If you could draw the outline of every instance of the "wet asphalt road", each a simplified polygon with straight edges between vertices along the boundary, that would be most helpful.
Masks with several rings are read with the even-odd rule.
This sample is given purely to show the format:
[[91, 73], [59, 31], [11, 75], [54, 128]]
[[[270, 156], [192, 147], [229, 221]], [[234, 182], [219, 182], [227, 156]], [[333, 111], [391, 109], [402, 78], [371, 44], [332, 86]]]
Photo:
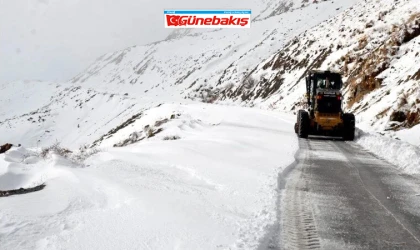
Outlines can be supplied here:
[[296, 156], [296, 162], [279, 176], [278, 226], [273, 226], [266, 244], [261, 248], [278, 249], [420, 249], [420, 179], [416, 177], [405, 176], [392, 165], [376, 157], [353, 142], [348, 142], [319, 139], [299, 139], [300, 149]]

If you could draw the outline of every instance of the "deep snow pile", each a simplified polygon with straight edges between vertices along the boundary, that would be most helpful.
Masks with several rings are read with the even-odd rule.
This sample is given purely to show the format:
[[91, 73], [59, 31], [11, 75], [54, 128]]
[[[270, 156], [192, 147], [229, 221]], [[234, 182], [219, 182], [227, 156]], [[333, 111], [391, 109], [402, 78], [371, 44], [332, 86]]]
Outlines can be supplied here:
[[396, 137], [402, 140], [410, 143], [413, 145], [420, 147], [420, 124], [408, 130], [402, 130], [395, 133]]
[[[47, 185], [43, 191], [0, 199], [0, 240], [4, 249], [166, 249], [170, 246], [180, 249], [256, 249], [264, 237], [267, 227], [276, 222], [277, 175], [294, 160], [293, 156], [297, 148], [297, 138], [290, 131], [293, 126], [291, 117], [272, 112], [237, 107], [197, 104], [193, 105], [163, 105], [147, 112], [135, 123], [103, 140], [102, 145], [107, 149], [89, 158], [86, 163], [90, 167], [84, 168], [65, 165], [61, 162], [38, 160], [20, 164], [21, 171], [33, 169], [42, 170], [48, 178], [41, 178]], [[141, 130], [147, 125], [161, 121], [169, 117], [168, 121], [161, 125], [163, 131], [155, 136], [124, 147], [107, 147], [126, 138], [132, 133]], [[20, 161], [16, 154], [24, 154], [21, 148], [6, 154], [5, 159], [15, 156], [15, 161]], [[177, 140], [164, 140], [166, 136], [178, 135]], [[170, 120], [172, 114], [180, 115]]]
[[80, 152], [66, 154], [62, 151], [69, 150], [62, 148], [57, 144], [50, 147], [41, 149], [30, 149], [23, 147], [13, 147], [5, 153], [0, 155], [0, 191], [6, 191], [20, 189], [30, 189], [44, 184], [51, 180], [66, 174], [68, 168], [86, 167], [82, 161], [98, 151], [84, 150], [85, 155]]
[[[358, 135], [355, 141], [374, 154], [398, 167], [401, 171], [407, 174], [420, 174], [420, 147], [411, 144], [403, 141], [391, 138], [378, 134], [368, 133], [358, 130]], [[419, 143], [419, 134], [416, 134], [416, 142]]]
[[46, 161], [42, 159], [38, 156], [37, 152], [20, 147], [21, 148], [13, 148], [6, 153], [0, 155], [0, 190], [4, 191], [22, 188], [32, 188], [43, 184], [48, 180], [60, 174], [60, 170], [54, 167], [59, 160], [56, 155], [53, 159]]

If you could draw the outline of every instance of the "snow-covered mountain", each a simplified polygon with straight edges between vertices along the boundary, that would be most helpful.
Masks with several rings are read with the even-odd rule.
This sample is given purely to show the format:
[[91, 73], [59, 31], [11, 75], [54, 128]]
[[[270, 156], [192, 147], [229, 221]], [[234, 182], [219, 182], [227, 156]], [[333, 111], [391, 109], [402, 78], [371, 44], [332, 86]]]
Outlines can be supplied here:
[[83, 72], [66, 83], [47, 83], [19, 82], [2, 86], [0, 118], [0, 132], [5, 135], [4, 139], [13, 142], [23, 142], [33, 146], [50, 144], [58, 140], [71, 148], [95, 142], [134, 116], [139, 117], [141, 112], [163, 103], [199, 101], [241, 105], [290, 111], [295, 111], [299, 108], [304, 92], [303, 76], [309, 68], [333, 68], [343, 71], [347, 81], [346, 94], [346, 107], [357, 114], [359, 126], [366, 129], [379, 130], [410, 128], [419, 123], [419, 20], [418, 0], [389, 1], [322, 1], [290, 0], [278, 1], [268, 0], [254, 4], [252, 29], [226, 30], [179, 30], [170, 35], [166, 40], [146, 45], [132, 47], [104, 55]]
[[[86, 70], [67, 83], [16, 82], [3, 86], [1, 94], [2, 108], [0, 124], [0, 131], [5, 141], [22, 143], [32, 146], [47, 145], [58, 141], [70, 147], [78, 147], [83, 144], [90, 144], [127, 120], [145, 110], [163, 103], [174, 102], [188, 102], [189, 99], [209, 101], [217, 97], [212, 95], [211, 89], [227, 88], [239, 84], [242, 78], [264, 59], [269, 57], [284, 46], [291, 38], [340, 12], [357, 1], [338, 2], [328, 1], [316, 4], [306, 1], [294, 0], [292, 1], [265, 1], [257, 3], [254, 12], [255, 20], [251, 29], [233, 30], [194, 30], [173, 35], [174, 38], [142, 46], [137, 46], [104, 55]], [[9, 112], [9, 107], [13, 107], [13, 111]]]
[[[176, 30], [165, 40], [103, 55], [87, 69], [66, 83], [22, 81], [0, 85], [0, 143], [23, 144], [0, 155], [0, 248], [16, 249], [277, 249], [275, 239], [279, 229], [281, 194], [285, 179], [299, 159], [299, 141], [293, 132], [294, 114], [301, 106], [304, 93], [303, 77], [308, 70], [318, 68], [342, 70], [346, 81], [346, 108], [356, 113], [359, 127], [401, 138], [411, 144], [357, 130], [356, 142], [395, 165], [404, 174], [420, 174], [420, 127], [419, 123], [420, 103], [420, 39], [419, 0], [346, 0], [336, 1], [288, 0], [265, 0], [254, 2], [252, 28], [240, 30]], [[345, 162], [346, 155], [333, 150], [329, 141], [325, 153], [320, 154], [322, 162], [336, 159]], [[39, 192], [4, 198], [12, 192], [27, 192], [19, 188], [43, 190]], [[295, 197], [308, 191], [303, 185], [300, 192], [292, 192]]]
[[[420, 105], [420, 56], [420, 13], [418, 1], [361, 1], [349, 9], [292, 39], [284, 48], [256, 67], [253, 73], [249, 75], [258, 85], [255, 89], [248, 90], [244, 83], [231, 91], [223, 92], [223, 98], [235, 98], [239, 97], [248, 102], [262, 102], [284, 110], [297, 110], [304, 88], [301, 80], [307, 70], [312, 68], [333, 69], [343, 72], [347, 80], [346, 95], [346, 107], [357, 115], [359, 124], [365, 128], [376, 130], [382, 130], [404, 128], [410, 128], [420, 123], [419, 117]], [[267, 89], [267, 84], [277, 91], [267, 99], [261, 98], [258, 94], [259, 89]]]

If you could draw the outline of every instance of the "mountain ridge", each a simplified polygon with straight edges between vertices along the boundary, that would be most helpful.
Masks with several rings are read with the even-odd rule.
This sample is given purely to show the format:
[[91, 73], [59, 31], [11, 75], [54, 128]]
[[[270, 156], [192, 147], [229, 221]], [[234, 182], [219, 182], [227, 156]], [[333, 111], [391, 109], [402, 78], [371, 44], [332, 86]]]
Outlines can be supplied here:
[[[401, 45], [405, 53], [390, 59], [387, 69], [381, 72], [380, 76], [390, 75], [389, 79], [404, 76], [389, 71], [393, 67], [404, 68], [403, 62], [408, 62], [412, 79], [398, 87], [384, 82], [384, 87], [374, 89], [351, 106], [352, 83], [345, 88], [347, 109], [356, 113], [360, 127], [380, 131], [413, 127], [418, 123], [417, 83], [416, 72], [418, 34], [416, 30], [418, 23], [416, 0], [398, 1], [350, 1], [342, 2], [330, 1], [314, 2], [294, 0], [290, 1], [266, 1], [251, 29], [227, 30], [191, 30], [179, 37], [145, 45], [132, 47], [103, 55], [95, 63], [66, 83], [49, 83], [55, 89], [47, 88], [41, 84], [30, 84], [33, 93], [45, 93], [31, 103], [32, 111], [21, 107], [9, 114], [0, 112], [0, 130], [8, 141], [17, 140], [27, 142], [32, 146], [50, 144], [57, 140], [74, 147], [92, 143], [140, 112], [164, 103], [187, 103], [196, 101], [247, 106], [295, 112], [303, 106], [304, 85], [301, 80], [307, 70], [313, 68], [334, 68], [341, 70], [369, 61], [369, 55], [374, 55], [374, 45], [383, 42], [408, 26], [413, 37]], [[272, 16], [271, 5], [277, 3], [281, 6], [293, 6]], [[389, 91], [393, 93], [366, 108], [372, 96], [381, 96]], [[3, 94], [20, 95], [15, 88], [4, 86], [7, 90]], [[409, 92], [404, 104], [398, 103], [408, 85]], [[393, 111], [402, 112], [406, 119], [399, 121], [392, 121], [398, 113]], [[396, 28], [391, 34], [386, 33], [396, 22]], [[381, 117], [375, 117], [385, 109], [389, 110]], [[21, 81], [19, 89], [26, 88]], [[350, 74], [345, 72], [345, 81]], [[372, 23], [371, 17], [376, 17]]]

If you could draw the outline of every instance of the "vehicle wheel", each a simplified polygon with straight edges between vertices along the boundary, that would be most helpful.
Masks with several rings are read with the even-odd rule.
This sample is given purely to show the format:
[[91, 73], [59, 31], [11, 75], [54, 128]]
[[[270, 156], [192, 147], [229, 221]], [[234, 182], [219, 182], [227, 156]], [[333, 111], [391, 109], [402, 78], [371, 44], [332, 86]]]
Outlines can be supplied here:
[[344, 127], [343, 132], [343, 139], [347, 141], [353, 141], [355, 137], [355, 118], [354, 114], [349, 113], [345, 113], [343, 116]]
[[298, 137], [302, 138], [306, 138], [308, 137], [309, 129], [309, 113], [304, 110], [299, 110], [298, 117], [298, 124], [297, 128], [298, 132]]
[[295, 133], [297, 134], [298, 132], [298, 123], [295, 123], [294, 128]]

